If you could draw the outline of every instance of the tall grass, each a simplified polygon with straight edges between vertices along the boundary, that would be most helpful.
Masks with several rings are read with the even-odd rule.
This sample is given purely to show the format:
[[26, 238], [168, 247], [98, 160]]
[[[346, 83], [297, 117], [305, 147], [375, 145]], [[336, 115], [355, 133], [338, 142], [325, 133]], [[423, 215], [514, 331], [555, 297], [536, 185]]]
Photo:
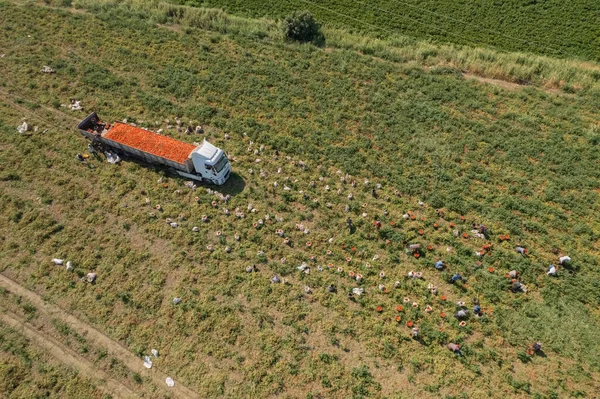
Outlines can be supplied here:
[[110, 0], [75, 0], [72, 5], [77, 8], [81, 8], [95, 12], [104, 12], [119, 9], [124, 12], [135, 13], [150, 21], [162, 24], [176, 24], [182, 26], [238, 35], [262, 38], [268, 37], [274, 39], [279, 39], [283, 37], [276, 21], [265, 19], [247, 19], [226, 14], [223, 10], [214, 8], [202, 8], [183, 6], [156, 0], [128, 0], [124, 1]]
[[324, 29], [329, 46], [349, 49], [395, 62], [406, 62], [413, 61], [429, 67], [448, 67], [480, 76], [528, 85], [540, 86], [550, 88], [563, 88], [569, 91], [600, 87], [600, 65], [592, 62], [560, 59], [523, 53], [502, 52], [491, 49], [452, 45], [439, 45], [403, 37], [384, 39], [355, 35], [339, 29]]
[[[555, 58], [515, 52], [503, 52], [498, 50], [460, 45], [442, 45], [398, 35], [383, 39], [351, 33], [345, 30], [324, 26], [324, 33], [328, 47], [351, 50], [365, 55], [378, 57], [393, 62], [413, 62], [429, 67], [446, 67], [484, 77], [503, 80], [520, 84], [563, 89], [570, 92], [600, 87], [600, 65], [592, 62]], [[112, 0], [75, 0], [72, 6], [98, 12], [119, 9], [140, 14], [152, 21], [163, 24], [167, 23], [231, 34], [281, 41], [283, 37], [277, 21], [266, 19], [250, 19], [229, 15], [220, 9], [183, 6], [156, 0], [145, 1], [139, 0], [116, 1]]]

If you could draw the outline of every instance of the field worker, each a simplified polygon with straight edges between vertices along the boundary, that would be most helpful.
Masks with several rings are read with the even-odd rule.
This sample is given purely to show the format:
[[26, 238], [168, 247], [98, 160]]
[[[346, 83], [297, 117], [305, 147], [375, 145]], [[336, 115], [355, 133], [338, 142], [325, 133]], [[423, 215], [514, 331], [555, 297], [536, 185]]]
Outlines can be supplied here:
[[571, 260], [572, 259], [568, 256], [561, 256], [559, 259], [559, 263], [562, 265], [568, 264]]
[[454, 274], [451, 279], [451, 282], [456, 282], [463, 279], [462, 278], [462, 277], [458, 272]]
[[513, 279], [512, 282], [511, 290], [514, 292], [518, 292], [519, 291], [523, 292], [527, 292], [527, 290], [526, 286], [522, 284], [518, 281], [515, 279]]
[[512, 279], [511, 291], [515, 292], [520, 290], [520, 284], [516, 279]]
[[474, 307], [473, 311], [475, 315], [480, 316], [481, 314], [481, 306], [478, 304], [477, 303]]
[[517, 246], [516, 249], [517, 252], [524, 256], [526, 256], [528, 251], [527, 250], [527, 249], [521, 246]]
[[412, 336], [413, 338], [417, 338], [418, 337], [419, 329], [418, 327], [414, 327], [413, 329], [412, 327]]
[[441, 260], [438, 260], [434, 265], [434, 267], [438, 270], [443, 270], [443, 269], [445, 266], [445, 262]]
[[379, 221], [375, 221], [377, 222], [374, 222], [375, 227], [379, 230], [382, 226], [381, 222]]
[[479, 226], [479, 233], [483, 235], [483, 236], [487, 238], [488, 229], [485, 225], [481, 224]]
[[509, 277], [514, 279], [515, 278], [518, 276], [518, 271], [514, 270], [511, 270], [508, 274]]
[[373, 188], [371, 193], [372, 193], [373, 198], [377, 199], [378, 197], [378, 195], [375, 189], [376, 188]]
[[460, 349], [461, 348], [460, 344], [450, 343], [447, 346], [448, 349], [454, 353], [459, 355], [462, 356], [462, 353]]
[[89, 272], [91, 273], [88, 273], [86, 277], [87, 277], [87, 281], [92, 284], [95, 284], [96, 278], [97, 277], [96, 273]]
[[350, 217], [348, 217], [346, 221], [346, 225], [349, 231], [351, 232], [353, 226], [352, 221]]
[[456, 312], [455, 317], [460, 320], [466, 319], [468, 316], [468, 311], [464, 309], [461, 309]]
[[327, 289], [329, 291], [327, 292], [333, 293], [337, 292], [337, 291], [336, 287], [332, 284], [330, 285], [329, 285]]
[[521, 286], [520, 287], [522, 292], [527, 293], [527, 289], [526, 285], [521, 283]]
[[551, 265], [548, 266], [547, 270], [547, 274], [551, 276], [556, 276], [557, 274], [557, 270], [555, 266], [551, 264]]
[[533, 344], [532, 348], [535, 353], [536, 351], [536, 353], [540, 351], [542, 347], [542, 344], [539, 342], [535, 342], [537, 343]]

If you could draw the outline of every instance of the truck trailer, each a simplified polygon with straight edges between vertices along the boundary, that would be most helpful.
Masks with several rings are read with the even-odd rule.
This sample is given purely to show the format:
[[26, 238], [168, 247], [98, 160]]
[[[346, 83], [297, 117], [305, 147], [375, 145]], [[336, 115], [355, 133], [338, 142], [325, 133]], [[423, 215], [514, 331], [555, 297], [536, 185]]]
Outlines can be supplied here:
[[94, 112], [79, 123], [78, 128], [82, 135], [91, 140], [93, 145], [100, 144], [120, 154], [143, 160], [151, 164], [165, 166], [181, 176], [195, 180], [220, 185], [224, 184], [230, 176], [231, 165], [224, 151], [205, 140], [199, 145], [190, 144], [122, 122], [116, 122], [112, 124], [102, 122]]

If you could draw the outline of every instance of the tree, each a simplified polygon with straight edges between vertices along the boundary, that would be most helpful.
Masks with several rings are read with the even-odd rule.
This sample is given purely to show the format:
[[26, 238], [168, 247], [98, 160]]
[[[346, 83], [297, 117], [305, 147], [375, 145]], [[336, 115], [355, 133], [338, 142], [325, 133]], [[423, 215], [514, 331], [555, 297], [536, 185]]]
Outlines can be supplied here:
[[285, 18], [282, 25], [285, 37], [291, 40], [302, 42], [311, 42], [315, 44], [320, 45], [324, 43], [324, 37], [320, 29], [321, 27], [310, 12], [306, 11], [294, 11], [293, 13]]

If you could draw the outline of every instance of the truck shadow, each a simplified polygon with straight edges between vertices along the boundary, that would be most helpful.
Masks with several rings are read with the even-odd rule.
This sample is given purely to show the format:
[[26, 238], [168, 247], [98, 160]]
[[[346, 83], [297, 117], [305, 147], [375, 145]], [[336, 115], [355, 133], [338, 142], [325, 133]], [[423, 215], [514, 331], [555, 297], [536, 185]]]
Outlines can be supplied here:
[[[193, 181], [199, 187], [204, 187], [218, 192], [225, 195], [235, 196], [240, 193], [245, 189], [246, 184], [244, 179], [236, 173], [232, 172], [231, 173], [227, 181], [222, 185], [215, 185], [207, 182], [203, 182]], [[179, 175], [175, 172], [171, 171], [167, 171], [169, 176], [171, 178], [183, 181], [188, 181], [188, 179]], [[144, 165], [141, 161], [139, 165]], [[160, 171], [160, 167], [156, 169]]]
[[212, 186], [216, 190], [222, 193], [222, 194], [234, 196], [242, 192], [245, 188], [246, 184], [243, 178], [235, 172], [231, 172], [230, 176], [226, 182], [221, 186]]
[[[220, 186], [204, 182], [193, 181], [199, 187], [209, 188], [226, 195], [228, 194], [232, 196], [232, 197], [242, 192], [245, 188], [246, 184], [243, 178], [235, 172], [231, 172], [230, 176], [224, 184]], [[190, 179], [181, 176], [173, 170], [161, 165], [150, 164], [143, 160], [123, 154], [119, 152], [122, 161], [135, 163], [136, 164], [143, 168], [155, 171], [157, 173], [157, 177], [163, 176], [184, 182], [190, 180]], [[98, 154], [94, 154], [95, 158], [103, 162], [106, 162], [105, 156], [100, 157]]]

